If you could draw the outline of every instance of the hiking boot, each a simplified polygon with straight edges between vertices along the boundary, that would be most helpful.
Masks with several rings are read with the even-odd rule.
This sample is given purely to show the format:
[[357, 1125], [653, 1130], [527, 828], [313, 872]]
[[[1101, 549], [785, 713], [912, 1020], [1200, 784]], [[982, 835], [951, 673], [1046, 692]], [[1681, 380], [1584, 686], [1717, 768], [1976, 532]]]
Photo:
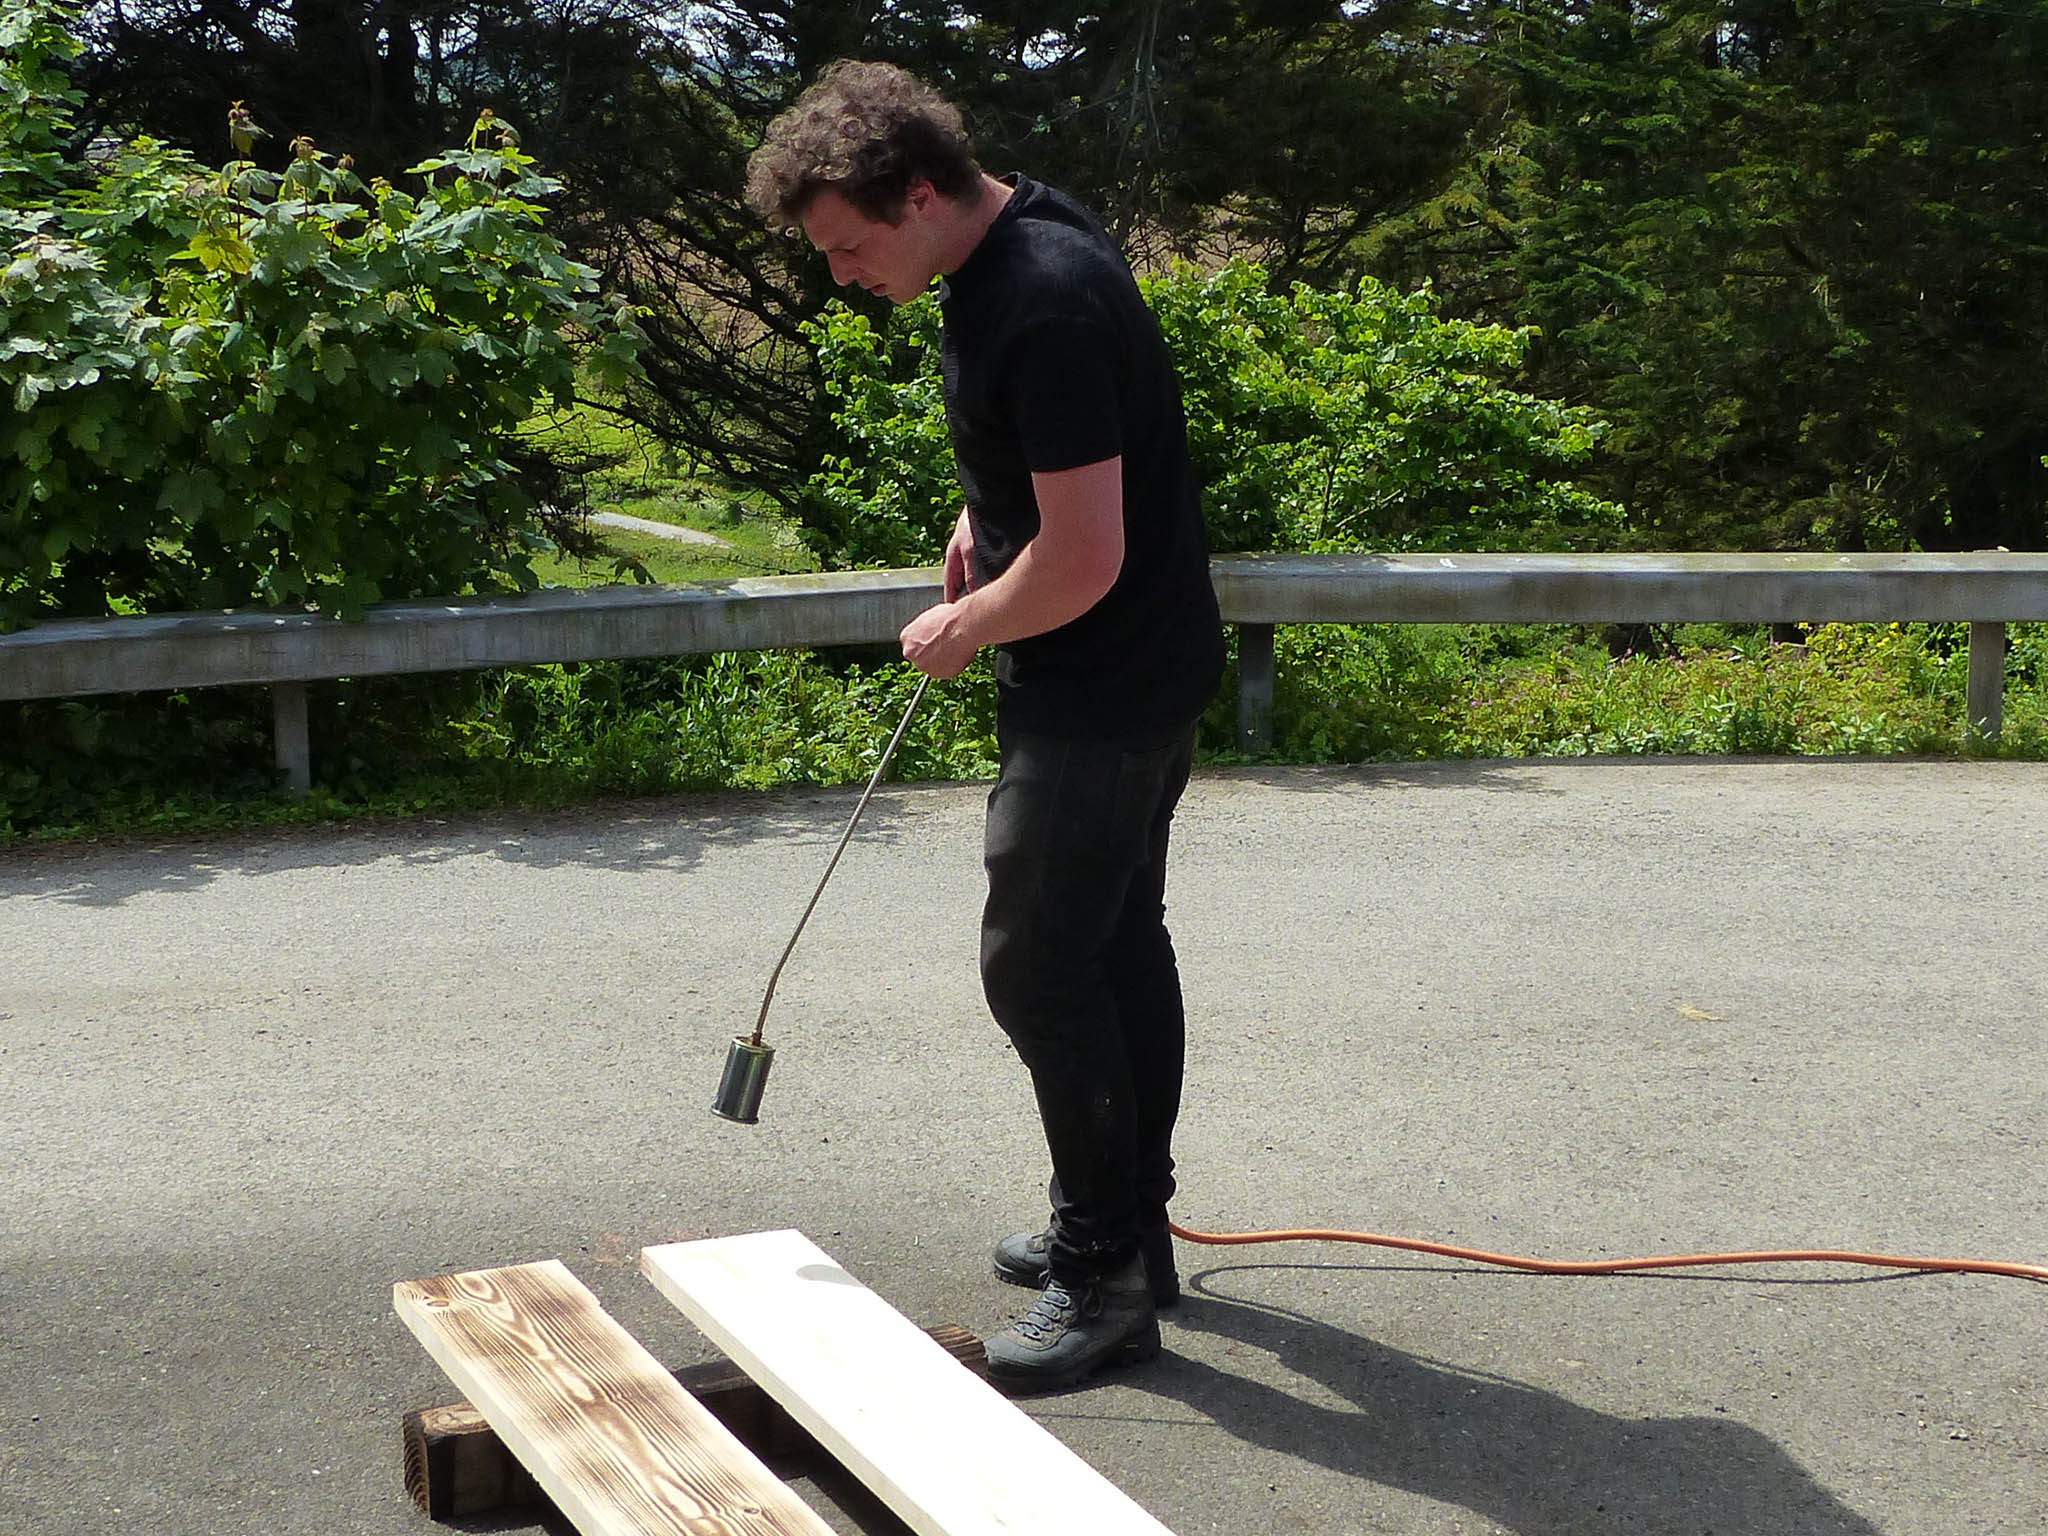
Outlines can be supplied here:
[[988, 1380], [1009, 1395], [1049, 1391], [1071, 1386], [1102, 1366], [1135, 1364], [1156, 1357], [1161, 1349], [1159, 1329], [1141, 1257], [1134, 1257], [1122, 1270], [1094, 1284], [1070, 1287], [1050, 1280], [1026, 1315], [985, 1341]]
[[[1007, 1283], [1041, 1291], [1049, 1282], [1048, 1250], [1053, 1230], [1050, 1226], [1045, 1231], [1013, 1234], [996, 1243], [992, 1256], [994, 1276]], [[1140, 1249], [1150, 1281], [1153, 1301], [1156, 1308], [1170, 1308], [1178, 1303], [1180, 1295], [1170, 1231], [1163, 1227], [1140, 1234]]]

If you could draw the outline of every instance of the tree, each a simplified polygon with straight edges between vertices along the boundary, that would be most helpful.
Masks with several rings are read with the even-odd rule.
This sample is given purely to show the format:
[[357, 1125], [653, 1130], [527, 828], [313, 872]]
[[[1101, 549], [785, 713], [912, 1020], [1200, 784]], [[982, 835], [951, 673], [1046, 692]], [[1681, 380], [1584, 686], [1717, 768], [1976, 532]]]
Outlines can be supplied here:
[[149, 138], [103, 148], [84, 166], [64, 160], [73, 103], [61, 66], [77, 50], [60, 8], [43, 0], [0, 0], [0, 224], [10, 258], [0, 273], [0, 382], [10, 404], [0, 434], [0, 627], [48, 616], [308, 601], [347, 615], [380, 598], [529, 585], [539, 505], [513, 436], [541, 398], [566, 399], [577, 359], [616, 382], [630, 372], [637, 335], [628, 313], [596, 302], [594, 277], [539, 228], [549, 184], [488, 115], [461, 148], [420, 163], [411, 190], [361, 177], [302, 138], [281, 175], [239, 161], [216, 173]]
[[2042, 146], [2048, 139], [2048, 6], [1889, 0], [1826, 0], [1791, 16], [1762, 5], [1754, 28], [1765, 92], [1751, 123], [1787, 182], [1778, 242], [1840, 334], [1840, 360], [1806, 427], [1810, 439], [1844, 480], [1856, 475], [1889, 505], [1910, 537], [1929, 548], [2048, 548], [2048, 402], [2040, 388], [2048, 323], [2048, 212], [2041, 203]]
[[[667, 40], [665, 162], [696, 173], [639, 179], [640, 193], [610, 183], [581, 204], [604, 211], [570, 237], [615, 287], [651, 311], [647, 421], [732, 476], [766, 489], [801, 519], [830, 558], [843, 525], [806, 488], [835, 439], [806, 329], [835, 293], [823, 264], [801, 242], [771, 239], [734, 219], [747, 149], [825, 61], [848, 53], [889, 58], [931, 79], [963, 107], [985, 162], [998, 170], [1020, 165], [1092, 203], [1142, 263], [1206, 248], [1214, 239], [1272, 257], [1278, 283], [1298, 272], [1329, 270], [1344, 251], [1343, 188], [1371, 187], [1391, 201], [1429, 165], [1418, 144], [1457, 145], [1448, 120], [1400, 136], [1377, 132], [1396, 111], [1428, 118], [1414, 65], [1383, 46], [1398, 16], [1420, 28], [1433, 9], [1414, 0], [1394, 0], [1383, 17], [1355, 18], [1340, 4], [1261, 0], [1102, 8], [1065, 0], [1004, 0], [983, 6], [714, 4], [695, 8], [692, 32]], [[1409, 82], [1388, 96], [1363, 87], [1354, 71], [1368, 60], [1379, 74]], [[855, 310], [882, 324], [880, 304], [855, 299]], [[1302, 174], [1299, 145], [1312, 149], [1313, 175]]]
[[96, 122], [132, 121], [202, 154], [218, 154], [226, 105], [238, 98], [270, 133], [259, 154], [303, 131], [387, 174], [488, 104], [565, 183], [554, 208], [555, 232], [644, 314], [646, 384], [614, 404], [696, 459], [805, 513], [805, 483], [832, 439], [825, 397], [803, 328], [834, 295], [825, 267], [801, 244], [765, 233], [739, 203], [746, 156], [767, 123], [829, 59], [847, 54], [891, 59], [929, 77], [961, 104], [992, 168], [1024, 167], [1095, 205], [1142, 263], [1220, 247], [1266, 258], [1278, 284], [1297, 276], [1349, 278], [1348, 237], [1375, 209], [1397, 205], [1457, 147], [1460, 116], [1428, 77], [1425, 41], [1440, 12], [1435, 0], [1389, 0], [1371, 9], [1323, 0], [1195, 0], [1104, 8], [1074, 0], [998, 0], [985, 4], [732, 0], [664, 9], [629, 0], [422, 0], [416, 4], [330, 0], [125, 0], [100, 34], [86, 74]]
[[1431, 276], [1456, 312], [1540, 327], [1537, 387], [1591, 404], [1612, 421], [1602, 481], [1644, 517], [1634, 536], [1645, 544], [2042, 545], [2048, 424], [2035, 382], [2048, 311], [2048, 235], [2034, 190], [2048, 104], [2021, 83], [2044, 77], [2048, 14], [1957, 0], [1557, 0], [1481, 6], [1462, 45], [1488, 92], [1461, 171], [1440, 191], [1367, 237], [1374, 270], [1408, 281]]

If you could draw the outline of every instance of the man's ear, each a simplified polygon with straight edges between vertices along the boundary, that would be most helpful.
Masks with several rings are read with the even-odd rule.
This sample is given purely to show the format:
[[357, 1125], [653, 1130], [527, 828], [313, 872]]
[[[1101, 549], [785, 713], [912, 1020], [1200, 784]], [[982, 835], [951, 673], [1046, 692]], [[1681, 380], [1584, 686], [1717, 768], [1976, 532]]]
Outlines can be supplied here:
[[911, 180], [907, 185], [904, 196], [904, 205], [906, 212], [913, 211], [922, 217], [928, 215], [933, 209], [940, 195], [931, 181], [919, 178]]

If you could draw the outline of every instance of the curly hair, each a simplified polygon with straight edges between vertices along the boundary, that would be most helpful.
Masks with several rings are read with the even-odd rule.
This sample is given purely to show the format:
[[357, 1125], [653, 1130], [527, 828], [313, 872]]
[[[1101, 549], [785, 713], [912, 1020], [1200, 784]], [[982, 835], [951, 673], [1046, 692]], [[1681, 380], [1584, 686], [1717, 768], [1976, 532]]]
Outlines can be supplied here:
[[746, 202], [773, 227], [786, 232], [799, 227], [804, 211], [820, 190], [833, 189], [865, 217], [895, 224], [912, 180], [928, 180], [943, 196], [961, 200], [971, 193], [981, 174], [957, 109], [912, 74], [886, 63], [840, 60], [829, 65], [793, 105], [773, 120], [748, 163]]

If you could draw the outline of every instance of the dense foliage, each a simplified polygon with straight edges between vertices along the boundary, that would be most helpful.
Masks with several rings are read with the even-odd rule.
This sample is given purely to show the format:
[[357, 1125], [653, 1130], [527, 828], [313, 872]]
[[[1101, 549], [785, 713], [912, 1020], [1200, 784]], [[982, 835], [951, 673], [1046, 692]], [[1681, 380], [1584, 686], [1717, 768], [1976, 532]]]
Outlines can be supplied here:
[[2048, 120], [2048, 7], [1933, 0], [1550, 0], [1480, 5], [1448, 49], [1483, 86], [1462, 169], [1440, 190], [1374, 228], [1366, 252], [1378, 270], [1407, 281], [1430, 276], [1461, 313], [1536, 325], [1544, 335], [1537, 387], [1596, 406], [1615, 426], [1601, 481], [1642, 515], [1634, 541], [1660, 547], [2048, 547], [2048, 415], [2038, 383], [2048, 304], [2048, 209], [2039, 194]]
[[[2037, 758], [2048, 752], [2048, 626], [2013, 627], [2002, 736], [1994, 745], [1964, 728], [1968, 662], [1966, 626], [1953, 624], [1821, 625], [1805, 629], [1796, 643], [1776, 643], [1763, 629], [1699, 625], [1663, 628], [1653, 646], [1618, 657], [1571, 628], [1287, 625], [1278, 631], [1273, 755], [1281, 761], [1351, 762], [1424, 758], [1606, 755], [1982, 753]], [[1211, 711], [1211, 739], [1227, 740], [1232, 708], [1227, 700]]]
[[73, 99], [61, 67], [74, 48], [60, 12], [35, 0], [7, 0], [0, 36], [0, 226], [9, 254], [0, 279], [0, 384], [10, 408], [0, 422], [0, 628], [43, 616], [309, 602], [347, 615], [380, 598], [531, 585], [537, 497], [513, 438], [539, 399], [568, 399], [577, 363], [620, 382], [631, 369], [636, 333], [630, 316], [594, 300], [595, 277], [540, 229], [547, 182], [494, 119], [481, 119], [464, 147], [414, 166], [410, 189], [360, 177], [303, 139], [280, 174], [239, 161], [217, 172], [149, 138], [99, 146], [83, 167], [62, 159]]
[[717, 3], [650, 9], [633, 0], [389, 3], [385, 0], [140, 0], [105, 12], [85, 72], [94, 124], [135, 123], [212, 154], [228, 100], [243, 96], [272, 135], [257, 150], [281, 164], [295, 104], [318, 99], [322, 141], [384, 168], [406, 163], [491, 104], [565, 177], [562, 234], [618, 290], [650, 310], [649, 386], [632, 408], [701, 461], [796, 508], [831, 439], [831, 409], [800, 332], [831, 296], [825, 273], [800, 244], [767, 237], [738, 206], [739, 171], [762, 126], [829, 57], [850, 54], [905, 62], [961, 100], [992, 168], [1020, 167], [1083, 196], [1144, 263], [1243, 255], [1264, 265], [1276, 297], [1301, 279], [1338, 294], [1369, 273], [1406, 291], [1431, 278], [1442, 314], [1537, 333], [1527, 389], [1594, 409], [1613, 429], [1574, 478], [1633, 510], [1627, 541], [1650, 546], [2042, 547], [2048, 429], [2035, 383], [2048, 322], [2048, 210], [2038, 193], [2048, 131], [2048, 9], [2034, 0], [1196, 0], [1104, 7], [1063, 0]]
[[1298, 283], [1276, 294], [1259, 267], [1236, 260], [1209, 276], [1185, 267], [1141, 285], [1159, 317], [1183, 377], [1191, 447], [1203, 485], [1211, 544], [1215, 549], [1507, 549], [1600, 547], [1614, 537], [1623, 510], [1565, 479], [1567, 470], [1586, 461], [1605, 427], [1591, 413], [1512, 388], [1532, 338], [1531, 332], [1441, 318], [1428, 292], [1402, 294], [1367, 277], [1335, 293]]
[[[1140, 283], [1178, 362], [1212, 549], [1599, 548], [1617, 536], [1622, 510], [1563, 477], [1590, 456], [1603, 426], [1589, 413], [1513, 389], [1531, 334], [1439, 318], [1427, 292], [1402, 295], [1368, 278], [1337, 294], [1298, 284], [1276, 295], [1259, 267], [1233, 260], [1211, 275], [1184, 265]], [[941, 553], [959, 508], [937, 368], [937, 305], [927, 296], [880, 322], [836, 304], [807, 332], [815, 339], [838, 441], [810, 486], [814, 506], [804, 521], [827, 553], [877, 565], [929, 562]]]
[[[123, 829], [175, 830], [227, 823], [569, 802], [589, 797], [841, 782], [865, 778], [908, 702], [916, 674], [882, 656], [762, 652], [316, 683], [309, 687], [318, 781], [304, 799], [273, 793], [268, 700], [261, 689], [218, 689], [151, 699], [120, 696], [0, 706], [19, 734], [0, 734], [0, 847], [26, 836]], [[994, 764], [993, 690], [983, 663], [958, 682], [930, 689], [892, 763], [891, 777], [915, 779], [985, 777]]]
[[218, 152], [227, 103], [240, 98], [269, 136], [254, 153], [278, 164], [288, 134], [304, 131], [390, 175], [487, 106], [519, 125], [529, 150], [564, 179], [556, 230], [607, 286], [645, 311], [647, 384], [629, 408], [701, 464], [795, 506], [829, 439], [826, 402], [800, 330], [833, 294], [825, 269], [801, 244], [769, 235], [739, 203], [745, 157], [767, 122], [827, 60], [844, 54], [895, 59], [934, 79], [965, 106], [988, 165], [1025, 168], [1084, 197], [1136, 251], [1196, 254], [1218, 236], [1253, 247], [1278, 277], [1330, 275], [1365, 222], [1427, 186], [1459, 153], [1457, 106], [1400, 36], [1435, 5], [1403, 0], [1368, 9], [1294, 0], [1202, 0], [1103, 7], [1062, 0], [976, 4], [731, 1], [652, 8], [634, 0], [316, 0], [137, 0], [101, 11], [84, 72], [95, 126], [139, 125], [201, 155]]
[[322, 138], [380, 165], [403, 164], [486, 104], [517, 120], [567, 183], [562, 231], [574, 251], [649, 314], [648, 386], [631, 408], [707, 465], [803, 511], [826, 511], [804, 488], [832, 441], [827, 397], [800, 330], [831, 297], [824, 270], [800, 244], [767, 237], [737, 205], [741, 165], [762, 126], [828, 58], [849, 54], [902, 61], [960, 99], [993, 168], [1021, 166], [1084, 197], [1144, 263], [1243, 255], [1264, 265], [1276, 297], [1301, 280], [1340, 294], [1367, 273], [1409, 290], [1429, 277], [1443, 314], [1537, 333], [1528, 389], [1592, 408], [1614, 428], [1575, 478], [1635, 511], [1625, 538], [1640, 546], [2042, 547], [2048, 429], [2033, 384], [2048, 318], [2048, 213], [2037, 194], [2048, 126], [2048, 8], [2029, 0], [1205, 0], [1098, 7], [1067, 0], [797, 4], [730, 1], [651, 10], [632, 0], [393, 5], [369, 0], [142, 0], [106, 13], [87, 68], [94, 123], [133, 122], [210, 152], [227, 100], [246, 96], [277, 157], [309, 69], [321, 80]]
[[803, 332], [815, 344], [834, 435], [810, 484], [801, 522], [817, 554], [850, 565], [896, 566], [938, 563], [957, 519], [961, 499], [945, 421], [939, 362], [937, 302], [927, 295], [891, 314], [874, 318], [835, 302]]

